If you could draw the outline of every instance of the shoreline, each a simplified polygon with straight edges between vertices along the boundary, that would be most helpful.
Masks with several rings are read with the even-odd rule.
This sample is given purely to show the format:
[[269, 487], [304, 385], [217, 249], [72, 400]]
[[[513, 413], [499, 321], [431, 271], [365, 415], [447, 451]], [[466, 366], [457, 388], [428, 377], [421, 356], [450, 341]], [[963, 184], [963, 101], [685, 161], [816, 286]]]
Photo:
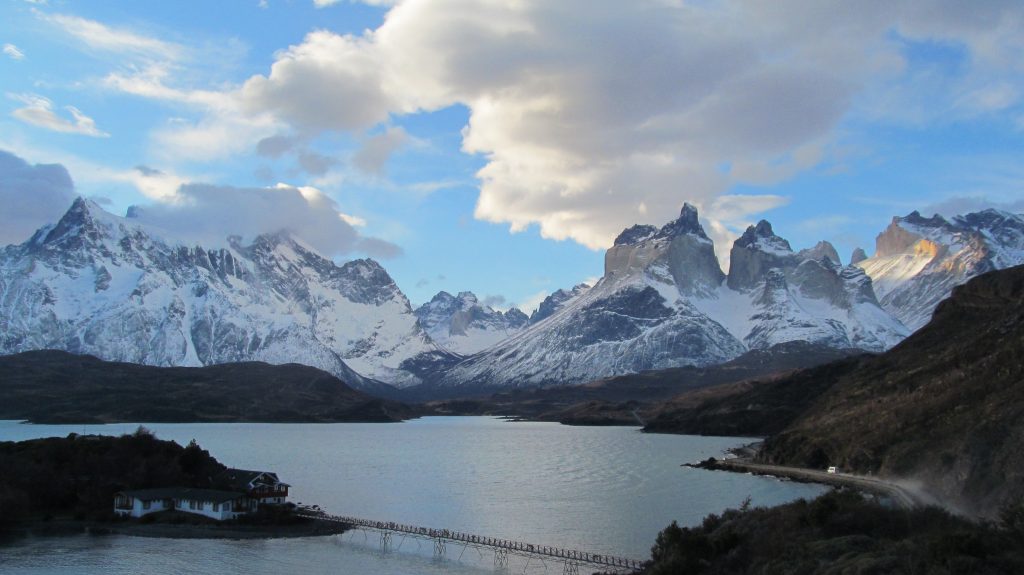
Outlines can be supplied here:
[[137, 521], [107, 522], [68, 519], [53, 519], [48, 521], [36, 520], [8, 527], [0, 532], [0, 548], [7, 544], [30, 538], [43, 537], [59, 537], [85, 534], [99, 536], [119, 535], [137, 537], [180, 539], [225, 539], [230, 540], [316, 537], [342, 534], [349, 530], [349, 526], [340, 523], [313, 519], [307, 519], [297, 523], [282, 525], [271, 525], [142, 523]]

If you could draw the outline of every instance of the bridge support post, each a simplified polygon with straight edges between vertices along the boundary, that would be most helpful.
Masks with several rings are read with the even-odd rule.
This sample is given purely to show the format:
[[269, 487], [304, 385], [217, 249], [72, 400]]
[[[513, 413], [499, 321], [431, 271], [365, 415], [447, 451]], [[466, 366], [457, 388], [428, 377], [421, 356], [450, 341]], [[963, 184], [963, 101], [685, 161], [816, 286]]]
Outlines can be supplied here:
[[500, 548], [496, 548], [494, 552], [494, 566], [498, 568], [508, 568], [508, 550]]
[[440, 538], [435, 538], [434, 543], [434, 554], [440, 557], [444, 556], [446, 551], [446, 543], [444, 539]]
[[385, 554], [390, 546], [391, 548], [392, 542], [392, 535], [390, 531], [381, 531], [380, 544], [381, 551]]
[[571, 561], [564, 562], [563, 575], [579, 575], [579, 564], [575, 562]]

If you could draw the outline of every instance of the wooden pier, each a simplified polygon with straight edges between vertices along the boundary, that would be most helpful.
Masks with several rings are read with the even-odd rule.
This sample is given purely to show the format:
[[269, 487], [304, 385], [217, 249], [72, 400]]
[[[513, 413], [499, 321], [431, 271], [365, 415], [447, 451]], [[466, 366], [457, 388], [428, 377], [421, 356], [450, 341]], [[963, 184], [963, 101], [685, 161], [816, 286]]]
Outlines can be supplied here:
[[333, 515], [318, 511], [304, 509], [297, 513], [301, 517], [343, 523], [353, 528], [381, 532], [380, 544], [383, 551], [393, 548], [393, 534], [433, 540], [435, 556], [444, 556], [449, 545], [462, 548], [463, 553], [469, 547], [494, 551], [494, 567], [507, 567], [509, 554], [540, 560], [553, 559], [563, 564], [563, 575], [578, 575], [580, 565], [599, 567], [603, 572], [634, 573], [642, 568], [644, 561], [609, 555], [605, 555], [538, 544], [534, 544], [443, 529], [437, 529], [396, 523]]

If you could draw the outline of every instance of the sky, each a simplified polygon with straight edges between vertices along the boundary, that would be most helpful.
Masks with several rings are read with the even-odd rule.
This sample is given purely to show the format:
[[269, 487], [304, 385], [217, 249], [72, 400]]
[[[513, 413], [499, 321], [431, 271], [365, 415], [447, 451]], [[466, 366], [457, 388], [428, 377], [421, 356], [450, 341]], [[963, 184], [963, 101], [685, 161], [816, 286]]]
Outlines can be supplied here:
[[847, 262], [854, 246], [873, 252], [874, 238], [892, 219], [914, 211], [952, 215], [989, 207], [1024, 212], [1024, 2], [1011, 1], [667, 0], [363, 0], [123, 1], [0, 0], [0, 245], [23, 242], [39, 226], [57, 219], [78, 194], [121, 216], [133, 205], [138, 218], [202, 242], [288, 229], [337, 261], [370, 256], [381, 262], [415, 306], [439, 291], [471, 291], [496, 307], [520, 306], [528, 312], [547, 294], [602, 275], [604, 251], [622, 229], [636, 223], [661, 225], [675, 218], [684, 201], [696, 205], [726, 270], [730, 245], [746, 226], [766, 218], [797, 250], [828, 239]]

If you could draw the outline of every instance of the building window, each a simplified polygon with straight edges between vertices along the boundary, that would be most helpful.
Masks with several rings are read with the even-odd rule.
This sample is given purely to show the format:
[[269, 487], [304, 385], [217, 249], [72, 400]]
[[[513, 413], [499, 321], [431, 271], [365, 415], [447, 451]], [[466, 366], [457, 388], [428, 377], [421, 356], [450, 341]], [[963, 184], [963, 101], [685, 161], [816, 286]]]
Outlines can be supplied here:
[[147, 500], [146, 500], [142, 502], [142, 509], [145, 510], [149, 510], [151, 506], [151, 502]]
[[220, 504], [218, 503], [213, 503], [213, 510], [214, 512], [218, 512], [220, 509], [219, 510]]
[[196, 508], [196, 501], [192, 500], [189, 501], [189, 506], [190, 510], [195, 510]]

